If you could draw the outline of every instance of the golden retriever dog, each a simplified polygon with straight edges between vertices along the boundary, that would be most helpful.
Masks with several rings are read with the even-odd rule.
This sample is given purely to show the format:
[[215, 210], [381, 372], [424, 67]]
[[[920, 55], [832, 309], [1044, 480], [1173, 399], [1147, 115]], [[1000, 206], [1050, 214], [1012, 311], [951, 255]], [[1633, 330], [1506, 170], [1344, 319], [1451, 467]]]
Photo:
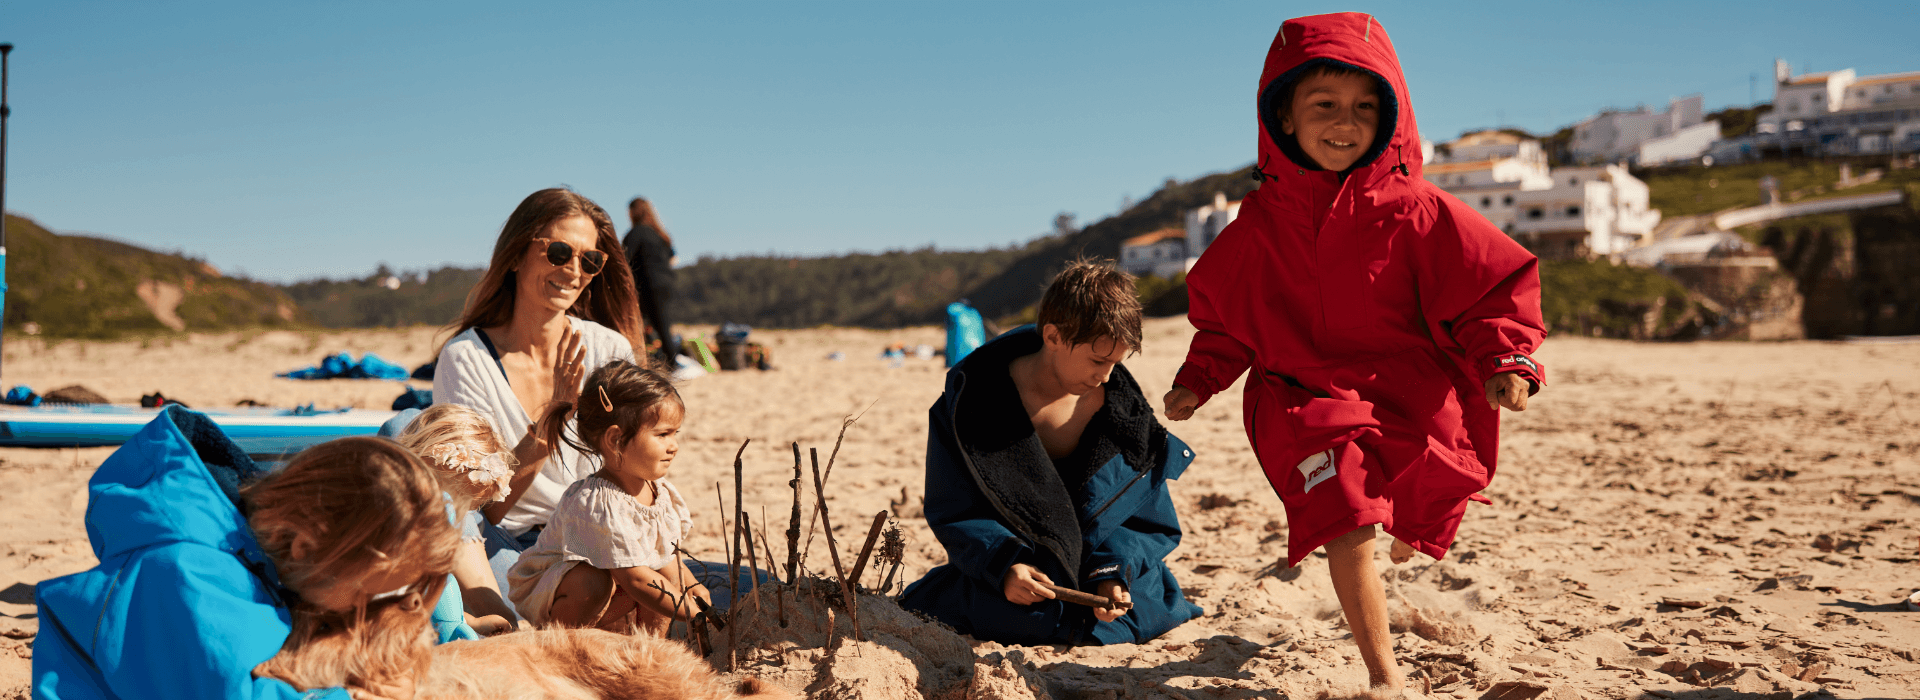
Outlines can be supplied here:
[[296, 608], [292, 631], [279, 654], [254, 668], [254, 676], [280, 679], [302, 690], [331, 687], [391, 688], [411, 676], [416, 700], [464, 698], [510, 700], [541, 698], [592, 700], [716, 700], [745, 697], [782, 699], [790, 694], [752, 677], [730, 688], [706, 662], [681, 643], [667, 639], [586, 629], [557, 629], [509, 633], [486, 639], [434, 645], [429, 619], [430, 607], [416, 594], [371, 604], [363, 614], [331, 613]]

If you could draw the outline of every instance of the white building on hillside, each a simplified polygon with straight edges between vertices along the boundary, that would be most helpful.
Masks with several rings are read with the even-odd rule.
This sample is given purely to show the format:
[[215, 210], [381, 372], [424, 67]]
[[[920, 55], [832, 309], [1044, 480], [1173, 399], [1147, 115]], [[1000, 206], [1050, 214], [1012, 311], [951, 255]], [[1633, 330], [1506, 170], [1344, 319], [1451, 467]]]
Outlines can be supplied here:
[[1647, 167], [1695, 159], [1708, 152], [1721, 136], [1720, 123], [1716, 120], [1710, 120], [1678, 131], [1669, 135], [1649, 140], [1640, 145], [1635, 161], [1638, 166]]
[[1545, 189], [1521, 191], [1515, 197], [1516, 220], [1510, 233], [1530, 250], [1544, 258], [1573, 258], [1617, 255], [1646, 243], [1661, 217], [1659, 211], [1649, 208], [1650, 193], [1646, 184], [1631, 175], [1620, 165], [1591, 166], [1552, 170], [1552, 186]]
[[1550, 169], [1538, 142], [1502, 132], [1480, 132], [1435, 148], [1434, 162], [1424, 166], [1425, 178], [1457, 198], [1537, 254], [1547, 258], [1611, 256], [1644, 244], [1661, 215], [1650, 207], [1649, 187], [1617, 165]]
[[1785, 61], [1776, 61], [1774, 109], [1758, 118], [1754, 143], [1763, 153], [1777, 150], [1784, 154], [1823, 155], [1870, 154], [1920, 151], [1920, 71], [1860, 77], [1851, 69], [1793, 76]]
[[1170, 279], [1188, 267], [1188, 257], [1187, 232], [1180, 228], [1169, 228], [1129, 238], [1122, 242], [1120, 259], [1117, 264], [1121, 269], [1136, 276], [1156, 275]]
[[1575, 124], [1569, 151], [1576, 162], [1619, 162], [1639, 157], [1641, 145], [1653, 140], [1673, 135], [1703, 123], [1702, 98], [1697, 94], [1673, 100], [1666, 111], [1656, 113], [1643, 106], [1633, 111], [1608, 110]]
[[1223, 193], [1216, 193], [1213, 203], [1188, 211], [1185, 216], [1185, 234], [1187, 255], [1186, 268], [1190, 269], [1193, 263], [1237, 216], [1242, 204], [1241, 200], [1228, 201]]
[[1452, 143], [1436, 148], [1433, 160], [1423, 167], [1424, 178], [1464, 201], [1503, 230], [1512, 233], [1515, 218], [1516, 195], [1521, 191], [1546, 189], [1552, 185], [1547, 161], [1538, 141], [1496, 131], [1487, 131], [1467, 135]]

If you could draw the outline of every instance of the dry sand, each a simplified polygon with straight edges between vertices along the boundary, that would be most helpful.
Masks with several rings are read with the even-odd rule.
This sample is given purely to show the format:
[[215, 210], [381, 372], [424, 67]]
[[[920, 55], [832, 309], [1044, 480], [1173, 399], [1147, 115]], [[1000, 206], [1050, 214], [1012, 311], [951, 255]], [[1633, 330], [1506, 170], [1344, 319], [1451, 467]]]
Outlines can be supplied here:
[[[1920, 584], [1920, 344], [1748, 343], [1659, 345], [1555, 337], [1540, 354], [1552, 382], [1525, 413], [1506, 417], [1501, 469], [1488, 492], [1495, 505], [1471, 509], [1448, 559], [1387, 565], [1398, 653], [1416, 691], [1471, 698], [1787, 697], [1822, 691], [1844, 698], [1920, 698], [1920, 616], [1899, 603]], [[1222, 394], [1192, 421], [1168, 424], [1200, 454], [1192, 470], [1172, 486], [1187, 535], [1170, 564], [1204, 615], [1151, 644], [1098, 648], [1017, 647], [952, 640], [866, 595], [871, 640], [828, 652], [805, 642], [770, 640], [741, 665], [815, 698], [939, 696], [1094, 698], [1309, 698], [1358, 692], [1365, 678], [1317, 555], [1295, 570], [1276, 567], [1284, 552], [1284, 516], [1245, 444], [1237, 389]], [[848, 566], [876, 511], [896, 507], [907, 543], [903, 575], [909, 581], [945, 559], [919, 515], [927, 408], [942, 390], [940, 361], [877, 359], [889, 342], [938, 344], [938, 328], [891, 331], [831, 329], [755, 332], [773, 351], [777, 370], [706, 377], [683, 386], [690, 411], [673, 480], [696, 506], [692, 553], [717, 560], [722, 550], [717, 482], [732, 502], [732, 457], [747, 438], [745, 500], [783, 557], [793, 442], [829, 451], [843, 416], [866, 411], [848, 435], [827, 490], [837, 538]], [[409, 366], [431, 358], [435, 330], [195, 335], [141, 342], [52, 344], [9, 338], [4, 382], [46, 390], [78, 383], [124, 403], [156, 390], [198, 406], [228, 406], [244, 398], [280, 405], [384, 407], [399, 391], [398, 382], [299, 382], [271, 377], [335, 351], [372, 352]], [[0, 457], [0, 697], [24, 694], [36, 622], [30, 596], [35, 582], [93, 565], [83, 526], [86, 479], [110, 449], [3, 450]], [[1156, 399], [1180, 362], [1190, 330], [1181, 318], [1149, 321], [1145, 351], [1126, 363]], [[832, 574], [823, 536], [808, 549], [808, 569]]]

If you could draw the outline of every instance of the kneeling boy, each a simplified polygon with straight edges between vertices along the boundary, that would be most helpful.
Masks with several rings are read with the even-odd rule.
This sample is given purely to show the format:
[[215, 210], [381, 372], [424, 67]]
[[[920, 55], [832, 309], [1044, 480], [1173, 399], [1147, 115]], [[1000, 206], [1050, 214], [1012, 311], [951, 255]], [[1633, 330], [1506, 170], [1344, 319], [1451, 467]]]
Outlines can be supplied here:
[[[1163, 560], [1178, 544], [1182, 534], [1165, 480], [1177, 478], [1192, 460], [1192, 450], [1160, 426], [1143, 391], [1119, 361], [1141, 347], [1141, 312], [1131, 277], [1106, 265], [1078, 261], [1057, 276], [1044, 295], [1035, 325], [1017, 328], [975, 350], [949, 370], [944, 394], [930, 410], [925, 507], [927, 520], [951, 560], [908, 587], [901, 602], [979, 639], [1022, 644], [1147, 642], [1202, 612], [1187, 600]], [[1047, 585], [1057, 585], [1131, 603], [1131, 610], [1090, 608], [1061, 602]]]

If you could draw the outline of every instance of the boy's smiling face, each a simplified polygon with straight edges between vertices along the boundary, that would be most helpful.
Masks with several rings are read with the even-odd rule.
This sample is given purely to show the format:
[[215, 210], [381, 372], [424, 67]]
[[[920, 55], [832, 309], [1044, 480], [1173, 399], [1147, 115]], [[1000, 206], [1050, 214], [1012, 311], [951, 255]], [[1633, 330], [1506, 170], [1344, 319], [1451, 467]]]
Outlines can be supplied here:
[[1302, 150], [1322, 168], [1331, 171], [1346, 171], [1372, 146], [1378, 128], [1380, 103], [1375, 80], [1368, 76], [1352, 74], [1336, 75], [1320, 73], [1309, 76], [1296, 85], [1291, 103], [1282, 117], [1282, 132], [1295, 137]]

